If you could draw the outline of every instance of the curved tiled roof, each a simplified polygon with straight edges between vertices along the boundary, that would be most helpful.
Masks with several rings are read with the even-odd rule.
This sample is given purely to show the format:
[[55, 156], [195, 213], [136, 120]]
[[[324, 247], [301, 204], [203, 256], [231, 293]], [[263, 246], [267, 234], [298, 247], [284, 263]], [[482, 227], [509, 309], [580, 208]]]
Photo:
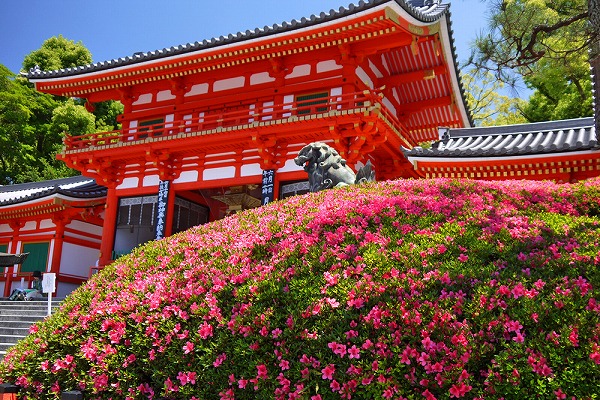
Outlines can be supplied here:
[[357, 5], [352, 3], [347, 7], [340, 7], [337, 11], [332, 9], [329, 13], [321, 12], [318, 16], [313, 14], [309, 17], [264, 27], [210, 39], [149, 52], [139, 52], [134, 55], [87, 65], [51, 71], [43, 71], [39, 69], [32, 69], [24, 75], [29, 79], [40, 79], [73, 76], [140, 63], [217, 47], [296, 30], [347, 17], [359, 12], [370, 9], [389, 2], [394, 2], [404, 9], [411, 16], [422, 22], [435, 22], [447, 12], [449, 4], [441, 4], [439, 0], [374, 0], [366, 1], [360, 0]]
[[582, 118], [578, 119], [507, 126], [500, 126], [480, 128], [440, 129], [442, 135], [441, 140], [434, 143], [431, 148], [425, 149], [418, 147], [411, 149], [402, 149], [406, 157], [462, 158], [467, 157], [495, 157], [557, 153], [588, 150], [600, 150], [597, 137], [593, 118]]
[[46, 197], [57, 194], [79, 199], [100, 198], [105, 197], [107, 193], [106, 187], [99, 185], [92, 179], [80, 176], [65, 178], [39, 182], [0, 186], [0, 207], [29, 201]]

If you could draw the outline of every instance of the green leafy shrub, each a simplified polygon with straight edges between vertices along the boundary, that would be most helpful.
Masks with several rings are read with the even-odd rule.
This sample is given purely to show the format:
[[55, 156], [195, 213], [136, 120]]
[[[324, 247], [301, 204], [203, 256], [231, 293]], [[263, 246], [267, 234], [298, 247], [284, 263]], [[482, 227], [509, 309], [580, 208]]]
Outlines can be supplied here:
[[33, 328], [31, 334], [12, 349], [0, 366], [0, 380], [21, 385], [23, 398], [53, 399], [66, 390], [82, 390], [88, 399], [332, 399], [563, 398], [598, 399], [600, 382], [600, 238], [598, 213], [599, 180], [573, 185], [529, 182], [419, 181], [408, 180], [357, 186], [291, 198], [142, 246], [104, 270], [66, 299], [61, 311]]

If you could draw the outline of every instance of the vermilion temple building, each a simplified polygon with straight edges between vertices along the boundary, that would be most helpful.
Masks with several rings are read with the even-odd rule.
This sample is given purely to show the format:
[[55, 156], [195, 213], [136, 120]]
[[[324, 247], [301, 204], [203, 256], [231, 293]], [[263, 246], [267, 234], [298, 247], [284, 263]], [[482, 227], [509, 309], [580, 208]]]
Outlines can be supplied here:
[[[66, 135], [60, 159], [81, 173], [82, 177], [0, 188], [0, 252], [31, 254], [22, 266], [7, 267], [2, 276], [5, 296], [18, 281], [19, 273], [40, 269], [58, 274], [58, 295], [65, 295], [89, 276], [91, 265], [104, 265], [142, 243], [278, 199], [307, 191], [307, 174], [292, 161], [304, 145], [317, 141], [328, 143], [354, 168], [371, 161], [379, 180], [439, 176], [486, 178], [553, 178], [552, 174], [476, 174], [479, 165], [496, 169], [482, 157], [465, 161], [437, 145], [424, 151], [418, 144], [439, 140], [439, 127], [443, 128], [454, 147], [456, 140], [451, 132], [472, 126], [464, 98], [453, 47], [449, 5], [433, 0], [373, 0], [326, 13], [276, 25], [90, 65], [55, 71], [31, 70], [26, 76], [40, 92], [85, 99], [90, 110], [99, 102], [116, 99], [124, 104], [120, 130], [79, 136]], [[594, 127], [585, 127], [585, 146], [564, 151], [584, 153], [560, 164], [561, 175], [555, 178], [569, 180], [598, 175], [599, 169]], [[529, 169], [529, 163], [521, 160], [501, 168]], [[552, 154], [538, 161], [546, 164], [557, 150], [548, 145], [544, 149]], [[560, 143], [578, 146], [571, 138]], [[502, 140], [492, 142], [497, 146], [507, 143]]]

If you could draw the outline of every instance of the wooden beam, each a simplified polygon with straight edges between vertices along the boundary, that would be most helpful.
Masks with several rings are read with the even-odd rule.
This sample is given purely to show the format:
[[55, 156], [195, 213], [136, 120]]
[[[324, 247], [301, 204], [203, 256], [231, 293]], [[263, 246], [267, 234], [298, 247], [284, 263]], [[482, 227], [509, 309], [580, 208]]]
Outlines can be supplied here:
[[420, 111], [424, 109], [441, 107], [445, 106], [449, 106], [452, 104], [453, 100], [452, 96], [448, 96], [450, 95], [436, 98], [409, 103], [401, 104], [401, 108], [398, 110], [398, 114], [403, 114], [415, 112]]
[[392, 75], [387, 77], [381, 78], [377, 80], [377, 88], [385, 85], [392, 87], [397, 86], [408, 83], [430, 79], [434, 79], [438, 76], [442, 76], [446, 74], [447, 70], [446, 66], [436, 66], [432, 68], [427, 68], [420, 70], [400, 74]]

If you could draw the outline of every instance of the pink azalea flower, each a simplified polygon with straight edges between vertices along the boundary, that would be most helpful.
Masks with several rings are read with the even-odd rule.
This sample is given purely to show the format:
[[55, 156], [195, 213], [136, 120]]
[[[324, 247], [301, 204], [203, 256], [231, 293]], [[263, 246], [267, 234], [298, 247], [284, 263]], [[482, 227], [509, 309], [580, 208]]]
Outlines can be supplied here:
[[349, 349], [348, 350], [349, 358], [352, 359], [359, 359], [360, 357], [360, 349], [354, 345]]
[[322, 379], [332, 380], [333, 379], [333, 375], [335, 371], [335, 366], [332, 364], [330, 364], [321, 370], [322, 375]]
[[194, 345], [193, 343], [188, 341], [183, 347], [184, 353], [185, 354], [187, 354], [193, 351], [194, 347]]
[[268, 377], [267, 373], [267, 369], [265, 365], [263, 364], [261, 364], [257, 366], [257, 378], [260, 379], [267, 379]]
[[559, 388], [558, 390], [554, 391], [554, 393], [556, 396], [557, 400], [562, 400], [567, 398], [566, 394], [562, 392], [563, 391]]
[[216, 359], [213, 363], [213, 366], [216, 368], [220, 366], [227, 358], [226, 354], [224, 353], [222, 353], [218, 355]]
[[280, 368], [283, 370], [288, 370], [289, 368], [289, 361], [282, 359], [279, 364]]
[[452, 386], [449, 391], [450, 393], [450, 397], [453, 398], [460, 398], [462, 397], [472, 389], [472, 386], [468, 385], [467, 385], [463, 382], [459, 382], [459, 383]]

